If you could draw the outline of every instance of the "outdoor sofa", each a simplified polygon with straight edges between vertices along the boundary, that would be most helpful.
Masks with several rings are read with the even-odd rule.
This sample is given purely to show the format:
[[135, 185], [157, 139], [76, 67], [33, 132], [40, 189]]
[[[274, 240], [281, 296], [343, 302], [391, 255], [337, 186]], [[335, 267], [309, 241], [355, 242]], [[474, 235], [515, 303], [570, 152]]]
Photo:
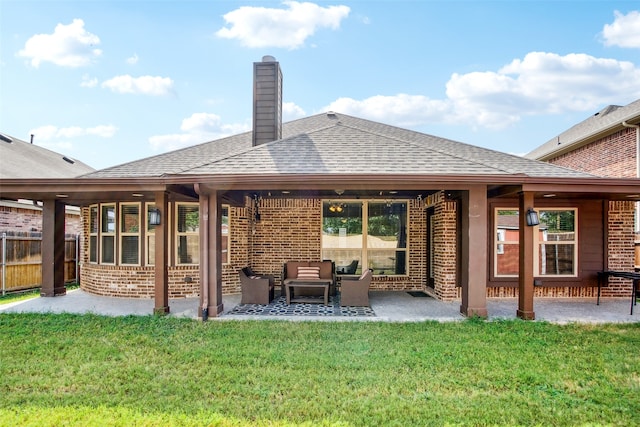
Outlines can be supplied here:
[[328, 259], [323, 261], [289, 261], [284, 264], [282, 278], [282, 295], [294, 292], [298, 296], [320, 296], [335, 293], [335, 264]]

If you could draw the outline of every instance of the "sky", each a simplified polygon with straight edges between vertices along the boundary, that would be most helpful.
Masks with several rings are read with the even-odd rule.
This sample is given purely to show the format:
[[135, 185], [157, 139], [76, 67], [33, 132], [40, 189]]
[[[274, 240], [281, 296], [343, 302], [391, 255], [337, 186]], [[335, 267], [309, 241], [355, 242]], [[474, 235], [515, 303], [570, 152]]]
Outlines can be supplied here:
[[284, 121], [330, 111], [352, 115], [521, 156], [611, 104], [625, 105], [640, 98], [640, 1], [557, 1], [428, 1], [300, 1], [110, 0], [59, 1], [0, 0], [0, 132], [27, 141], [34, 135], [34, 143], [101, 169], [250, 130], [252, 117], [253, 64], [266, 55], [274, 56], [283, 70]]

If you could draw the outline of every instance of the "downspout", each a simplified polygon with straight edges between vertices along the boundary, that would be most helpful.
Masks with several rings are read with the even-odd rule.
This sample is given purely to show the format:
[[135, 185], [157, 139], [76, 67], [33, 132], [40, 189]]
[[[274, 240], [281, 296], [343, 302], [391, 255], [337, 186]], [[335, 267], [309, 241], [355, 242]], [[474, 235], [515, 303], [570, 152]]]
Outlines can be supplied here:
[[[209, 197], [201, 193], [200, 185], [197, 182], [194, 186], [194, 190], [201, 196], [205, 198], [205, 203], [200, 203], [202, 228], [201, 233], [201, 247], [208, 249], [208, 241], [209, 237], [208, 233], [209, 225]], [[200, 266], [202, 274], [201, 280], [202, 298], [202, 321], [208, 321], [209, 290], [209, 282], [208, 278], [209, 274], [209, 270], [208, 265], [203, 265], [209, 261], [202, 256], [201, 255]]]
[[[636, 128], [635, 136], [636, 134], [636, 177], [640, 178], [640, 125], [628, 124], [626, 120], [621, 123], [624, 127], [631, 128]], [[640, 203], [636, 202], [636, 218], [635, 231], [640, 230]]]

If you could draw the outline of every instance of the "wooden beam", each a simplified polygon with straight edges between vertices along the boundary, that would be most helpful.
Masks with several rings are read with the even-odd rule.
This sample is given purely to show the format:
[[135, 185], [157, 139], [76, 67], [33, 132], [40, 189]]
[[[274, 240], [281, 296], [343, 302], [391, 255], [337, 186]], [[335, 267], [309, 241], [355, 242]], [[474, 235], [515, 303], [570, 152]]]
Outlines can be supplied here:
[[64, 276], [65, 268], [65, 204], [56, 200], [45, 200], [43, 203], [43, 215], [42, 256], [42, 273], [41, 296], [46, 297], [51, 297], [66, 294], [65, 280]]
[[462, 295], [461, 313], [467, 316], [473, 316], [488, 317], [486, 302], [487, 265], [487, 192], [486, 186], [475, 186], [468, 191], [462, 193], [461, 226], [461, 244], [462, 248], [461, 271]]
[[[155, 194], [155, 206], [160, 212], [160, 225], [156, 226], [154, 231], [155, 235], [155, 258], [154, 263], [155, 277], [154, 300], [154, 314], [158, 314], [162, 315], [170, 312], [168, 297], [168, 288], [169, 232], [168, 211], [169, 213], [168, 202], [168, 192], [160, 191]], [[143, 220], [146, 224], [147, 219], [145, 214]]]
[[223, 311], [222, 292], [222, 237], [221, 233], [222, 213], [222, 200], [218, 193], [214, 191], [210, 194], [206, 193], [200, 194], [200, 280], [201, 285], [199, 314], [204, 321], [209, 317], [216, 317]]
[[533, 305], [534, 285], [534, 233], [538, 228], [534, 226], [528, 226], [526, 220], [526, 213], [529, 208], [534, 208], [534, 198], [533, 193], [527, 192], [522, 192], [519, 197], [519, 280], [518, 285], [519, 295], [518, 302], [517, 317], [527, 320], [535, 320], [535, 314]]

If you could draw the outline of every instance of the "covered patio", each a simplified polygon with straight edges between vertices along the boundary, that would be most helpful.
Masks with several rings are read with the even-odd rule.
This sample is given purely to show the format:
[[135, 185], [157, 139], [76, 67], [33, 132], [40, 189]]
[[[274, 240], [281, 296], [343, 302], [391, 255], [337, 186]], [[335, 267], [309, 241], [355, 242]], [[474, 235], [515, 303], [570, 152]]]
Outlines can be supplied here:
[[[459, 313], [459, 303], [439, 301], [433, 298], [414, 297], [405, 292], [389, 292], [373, 291], [370, 297], [375, 317], [299, 316], [267, 316], [253, 315], [241, 316], [228, 314], [240, 303], [240, 294], [224, 295], [223, 302], [225, 309], [216, 320], [220, 321], [233, 320], [266, 320], [345, 322], [361, 321], [370, 322], [413, 322], [436, 321], [441, 322], [460, 321], [466, 318]], [[90, 313], [109, 316], [148, 316], [152, 311], [155, 302], [150, 299], [125, 299], [114, 297], [97, 296], [78, 289], [56, 298], [37, 298], [4, 305], [0, 305], [0, 313], [66, 313], [85, 314]], [[598, 307], [594, 298], [573, 299], [539, 298], [535, 300], [537, 320], [552, 323], [630, 323], [640, 321], [640, 310], [635, 310], [633, 315], [629, 315], [629, 300], [621, 298], [603, 300]], [[489, 314], [488, 320], [511, 320], [516, 319], [517, 298], [488, 298], [487, 305]], [[170, 299], [171, 316], [198, 319], [198, 298]]]

